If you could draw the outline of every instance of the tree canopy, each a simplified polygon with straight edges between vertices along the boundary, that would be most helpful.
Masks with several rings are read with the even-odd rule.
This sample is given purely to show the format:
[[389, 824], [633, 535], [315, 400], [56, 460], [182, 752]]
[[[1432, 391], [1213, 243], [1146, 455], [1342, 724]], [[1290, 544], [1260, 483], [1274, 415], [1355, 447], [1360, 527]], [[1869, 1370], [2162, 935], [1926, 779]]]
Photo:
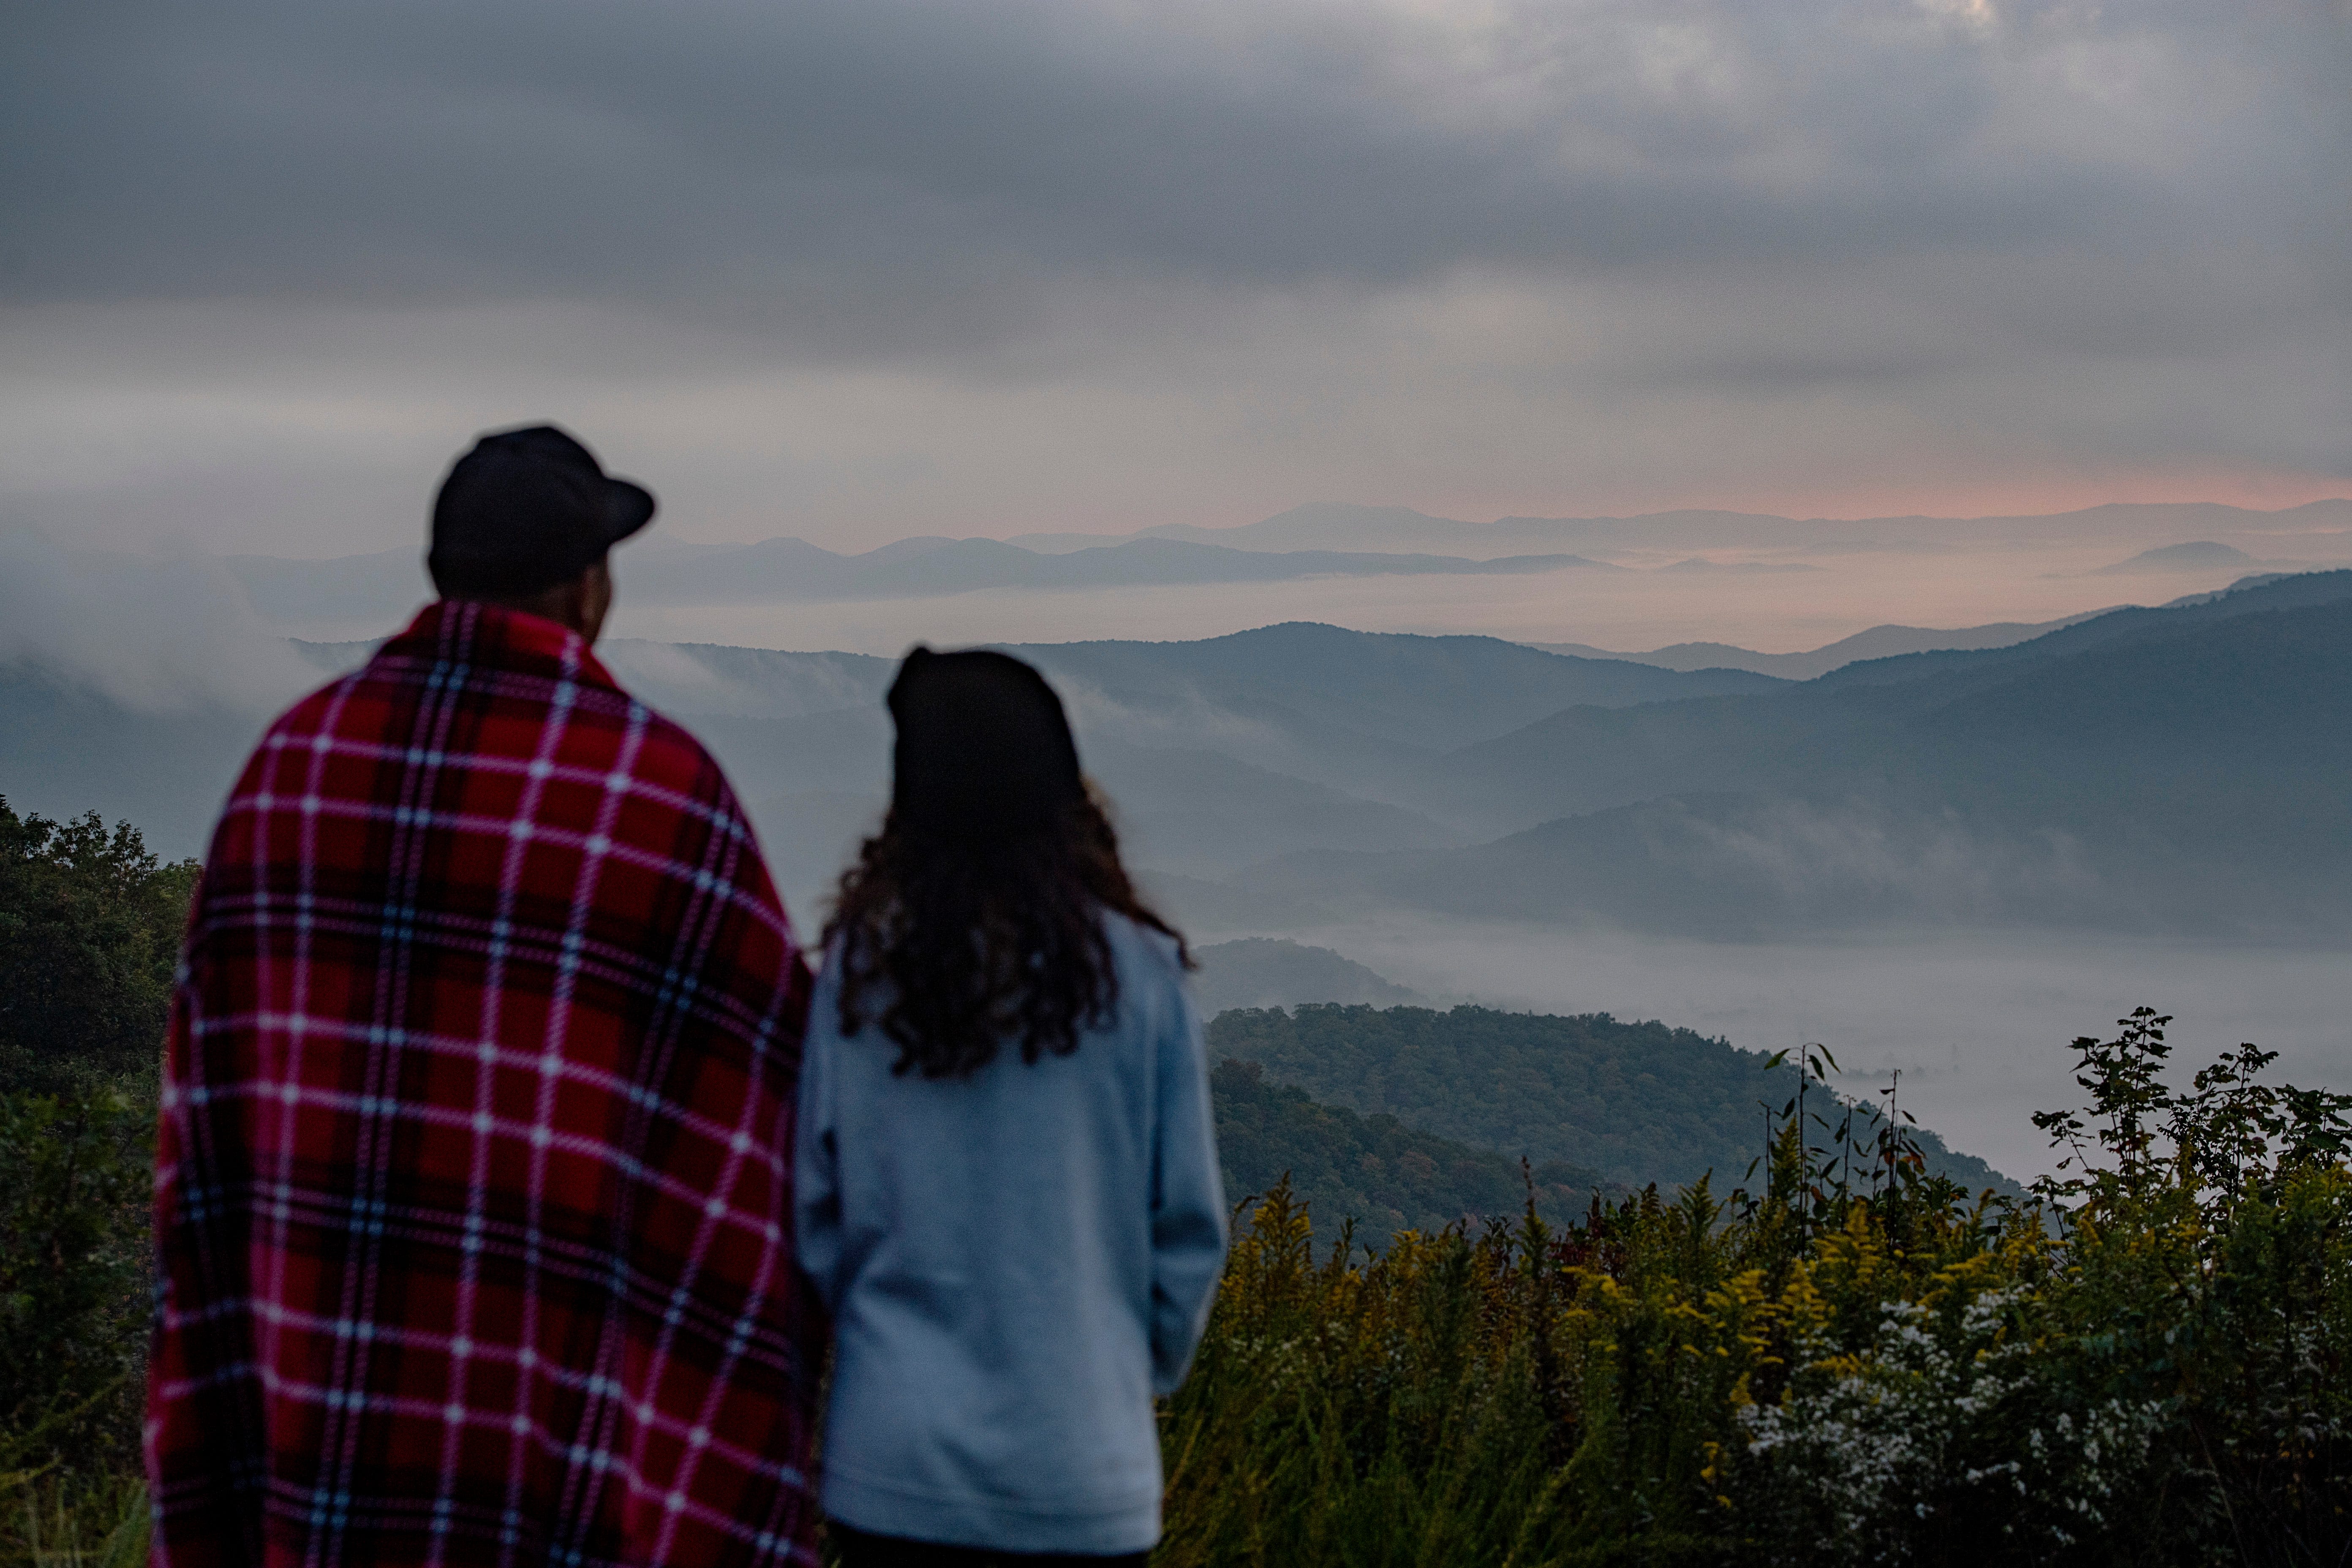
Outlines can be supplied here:
[[1212, 1079], [1218, 1144], [1229, 1201], [1264, 1195], [1282, 1183], [1312, 1210], [1318, 1237], [1328, 1243], [1344, 1219], [1357, 1221], [1356, 1240], [1381, 1247], [1400, 1230], [1433, 1233], [1458, 1222], [1521, 1215], [1533, 1186], [1539, 1211], [1561, 1224], [1581, 1214], [1602, 1185], [1595, 1172], [1554, 1161], [1527, 1173], [1510, 1157], [1412, 1130], [1387, 1113], [1360, 1117], [1347, 1109], [1317, 1103], [1300, 1089], [1269, 1081], [1259, 1064], [1227, 1058], [1215, 1068]]
[[159, 1059], [174, 968], [199, 866], [193, 860], [165, 864], [147, 849], [139, 830], [126, 822], [108, 828], [95, 812], [60, 822], [18, 814], [0, 796], [0, 1091], [66, 1092], [88, 1076], [153, 1075]]
[[[1271, 1079], [1298, 1086], [1313, 1098], [1364, 1114], [1389, 1113], [1406, 1125], [1511, 1158], [1570, 1162], [1626, 1185], [1688, 1184], [1712, 1170], [1719, 1186], [1730, 1187], [1762, 1152], [1762, 1108], [1778, 1109], [1797, 1093], [1796, 1068], [1685, 1029], [1621, 1021], [1606, 1014], [1559, 1016], [1508, 1013], [1483, 1007], [1426, 1008], [1303, 1004], [1294, 1009], [1235, 1010], [1220, 1015], [1209, 1026], [1211, 1055], [1258, 1061]], [[1948, 1151], [1932, 1133], [1918, 1135], [1931, 1165], [1970, 1189], [2015, 1187], [1979, 1159]]]

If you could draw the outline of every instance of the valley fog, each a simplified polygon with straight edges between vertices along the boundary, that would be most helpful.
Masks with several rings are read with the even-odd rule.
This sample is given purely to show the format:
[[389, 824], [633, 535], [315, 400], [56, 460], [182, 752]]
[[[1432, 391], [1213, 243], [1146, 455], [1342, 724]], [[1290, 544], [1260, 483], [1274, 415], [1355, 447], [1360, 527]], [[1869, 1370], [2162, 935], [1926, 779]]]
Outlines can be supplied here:
[[[1060, 688], [1139, 875], [1199, 942], [1267, 935], [1325, 948], [1436, 1003], [1655, 1020], [1764, 1053], [1818, 1040], [1843, 1064], [1846, 1092], [1869, 1097], [1901, 1069], [1904, 1107], [1949, 1142], [2022, 1181], [2052, 1162], [2030, 1114], [2076, 1100], [2067, 1043], [2144, 1005], [2173, 1015], [2178, 1080], [2242, 1039], [2280, 1052], [2276, 1075], [2305, 1085], [2352, 1088], [2352, 1030], [2340, 1005], [2352, 940], [2352, 828], [2341, 786], [2352, 759], [2352, 572], [2255, 575], [2232, 593], [1851, 666], [1808, 679], [1567, 656], [1485, 637], [1376, 637], [1368, 628], [1508, 631], [1634, 647], [1696, 634], [1788, 649], [1881, 620], [2037, 619], [2215, 586], [2246, 562], [2150, 575], [2084, 574], [2158, 535], [2012, 550], [1822, 553], [1819, 570], [1746, 575], [1641, 571], [1363, 577], [735, 606], [632, 605], [625, 558], [615, 634], [599, 650], [623, 685], [705, 741], [736, 783], [802, 932], [822, 929], [829, 887], [888, 796], [887, 657], [917, 636], [945, 645], [1005, 635]], [[287, 605], [335, 604], [336, 582], [296, 563], [255, 570], [77, 551], [20, 529], [1, 537], [0, 790], [16, 810], [131, 820], [166, 858], [201, 854], [218, 802], [268, 710], [368, 655], [370, 640], [291, 645]], [[370, 613], [342, 635], [381, 637], [418, 588], [404, 576], [349, 597]], [[2281, 544], [2238, 517], [2248, 561], [2320, 552], [2318, 537]], [[843, 652], [779, 654], [779, 640]]]
[[1903, 1106], [1952, 1145], [1977, 1153], [2020, 1182], [2047, 1172], [2056, 1157], [2029, 1120], [2032, 1112], [2080, 1102], [2068, 1043], [2081, 1034], [2110, 1037], [2115, 1021], [2141, 1005], [2171, 1014], [2176, 1083], [2242, 1039], [2281, 1053], [2273, 1076], [2306, 1086], [2352, 1084], [2352, 1016], [2344, 1005], [2352, 951], [2104, 940], [2074, 932], [1942, 932], [1874, 942], [1707, 942], [1654, 939], [1619, 931], [1383, 918], [1301, 930], [1297, 940], [1330, 948], [1436, 1000], [1556, 1013], [1608, 1012], [1622, 1019], [1657, 1019], [1765, 1052], [1820, 1041], [1837, 1058], [1843, 1093], [1870, 1098], [1900, 1068]]

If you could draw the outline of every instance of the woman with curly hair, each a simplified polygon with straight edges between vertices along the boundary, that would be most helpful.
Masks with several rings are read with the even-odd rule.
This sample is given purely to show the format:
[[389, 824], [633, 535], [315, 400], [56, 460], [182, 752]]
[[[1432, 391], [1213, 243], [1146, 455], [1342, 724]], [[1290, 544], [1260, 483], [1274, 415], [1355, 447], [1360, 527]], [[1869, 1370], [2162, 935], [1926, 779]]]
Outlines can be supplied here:
[[842, 880], [809, 1023], [795, 1144], [797, 1257], [835, 1314], [835, 1355], [824, 1443], [822, 1499], [845, 1568], [1036, 1561], [1140, 1563], [1158, 1535], [1161, 1479], [1153, 1400], [1180, 1383], [1203, 1325], [1226, 1244], [1201, 1025], [1181, 980], [1191, 963], [1182, 938], [1141, 901], [1120, 863], [1114, 829], [1087, 788], [1061, 703], [1035, 669], [1003, 654], [915, 650], [903, 664], [887, 699], [898, 729], [891, 811]]

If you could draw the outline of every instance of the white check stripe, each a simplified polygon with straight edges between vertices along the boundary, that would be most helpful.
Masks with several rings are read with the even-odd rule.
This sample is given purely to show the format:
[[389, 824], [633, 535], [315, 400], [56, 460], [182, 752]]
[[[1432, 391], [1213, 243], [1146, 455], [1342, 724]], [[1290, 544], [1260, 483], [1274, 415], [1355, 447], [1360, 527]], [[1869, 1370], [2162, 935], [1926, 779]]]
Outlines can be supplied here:
[[[557, 1077], [579, 1080], [604, 1092], [620, 1096], [715, 1143], [731, 1140], [735, 1128], [653, 1092], [598, 1064], [569, 1058], [552, 1064]], [[383, 1107], [361, 1107], [348, 1091], [258, 1078], [221, 1088], [189, 1090], [194, 1101], [279, 1096], [291, 1091], [319, 1104], [369, 1110], [437, 1124], [467, 1125], [470, 1113], [394, 1099]], [[488, 1042], [400, 1030], [405, 1047], [536, 1074], [541, 1072], [542, 1056]], [[283, 1032], [291, 1015], [254, 1012], [221, 1015], [200, 1025], [198, 1032], [249, 1036]], [[373, 1026], [316, 1018], [309, 1023], [307, 1033], [362, 1045], [373, 1043]], [[502, 1124], [528, 1131], [535, 1122], [508, 1121]], [[780, 1169], [789, 1158], [779, 1152], [772, 1156]], [[631, 1160], [624, 1168], [636, 1174], [642, 1168]]]

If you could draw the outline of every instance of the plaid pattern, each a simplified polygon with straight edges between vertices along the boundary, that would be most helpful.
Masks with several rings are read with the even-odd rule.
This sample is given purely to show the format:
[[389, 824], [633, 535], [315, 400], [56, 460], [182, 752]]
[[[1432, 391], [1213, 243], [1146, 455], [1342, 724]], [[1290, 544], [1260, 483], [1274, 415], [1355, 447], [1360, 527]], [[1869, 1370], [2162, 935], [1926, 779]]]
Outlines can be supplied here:
[[793, 1109], [809, 978], [748, 826], [718, 767], [691, 738], [622, 692], [576, 635], [546, 621], [473, 603], [433, 605], [364, 668], [305, 700], [268, 731], [230, 798], [206, 864], [171, 1026], [158, 1158], [159, 1310], [146, 1438], [158, 1565], [814, 1563], [810, 1425], [823, 1323], [791, 1260]]

